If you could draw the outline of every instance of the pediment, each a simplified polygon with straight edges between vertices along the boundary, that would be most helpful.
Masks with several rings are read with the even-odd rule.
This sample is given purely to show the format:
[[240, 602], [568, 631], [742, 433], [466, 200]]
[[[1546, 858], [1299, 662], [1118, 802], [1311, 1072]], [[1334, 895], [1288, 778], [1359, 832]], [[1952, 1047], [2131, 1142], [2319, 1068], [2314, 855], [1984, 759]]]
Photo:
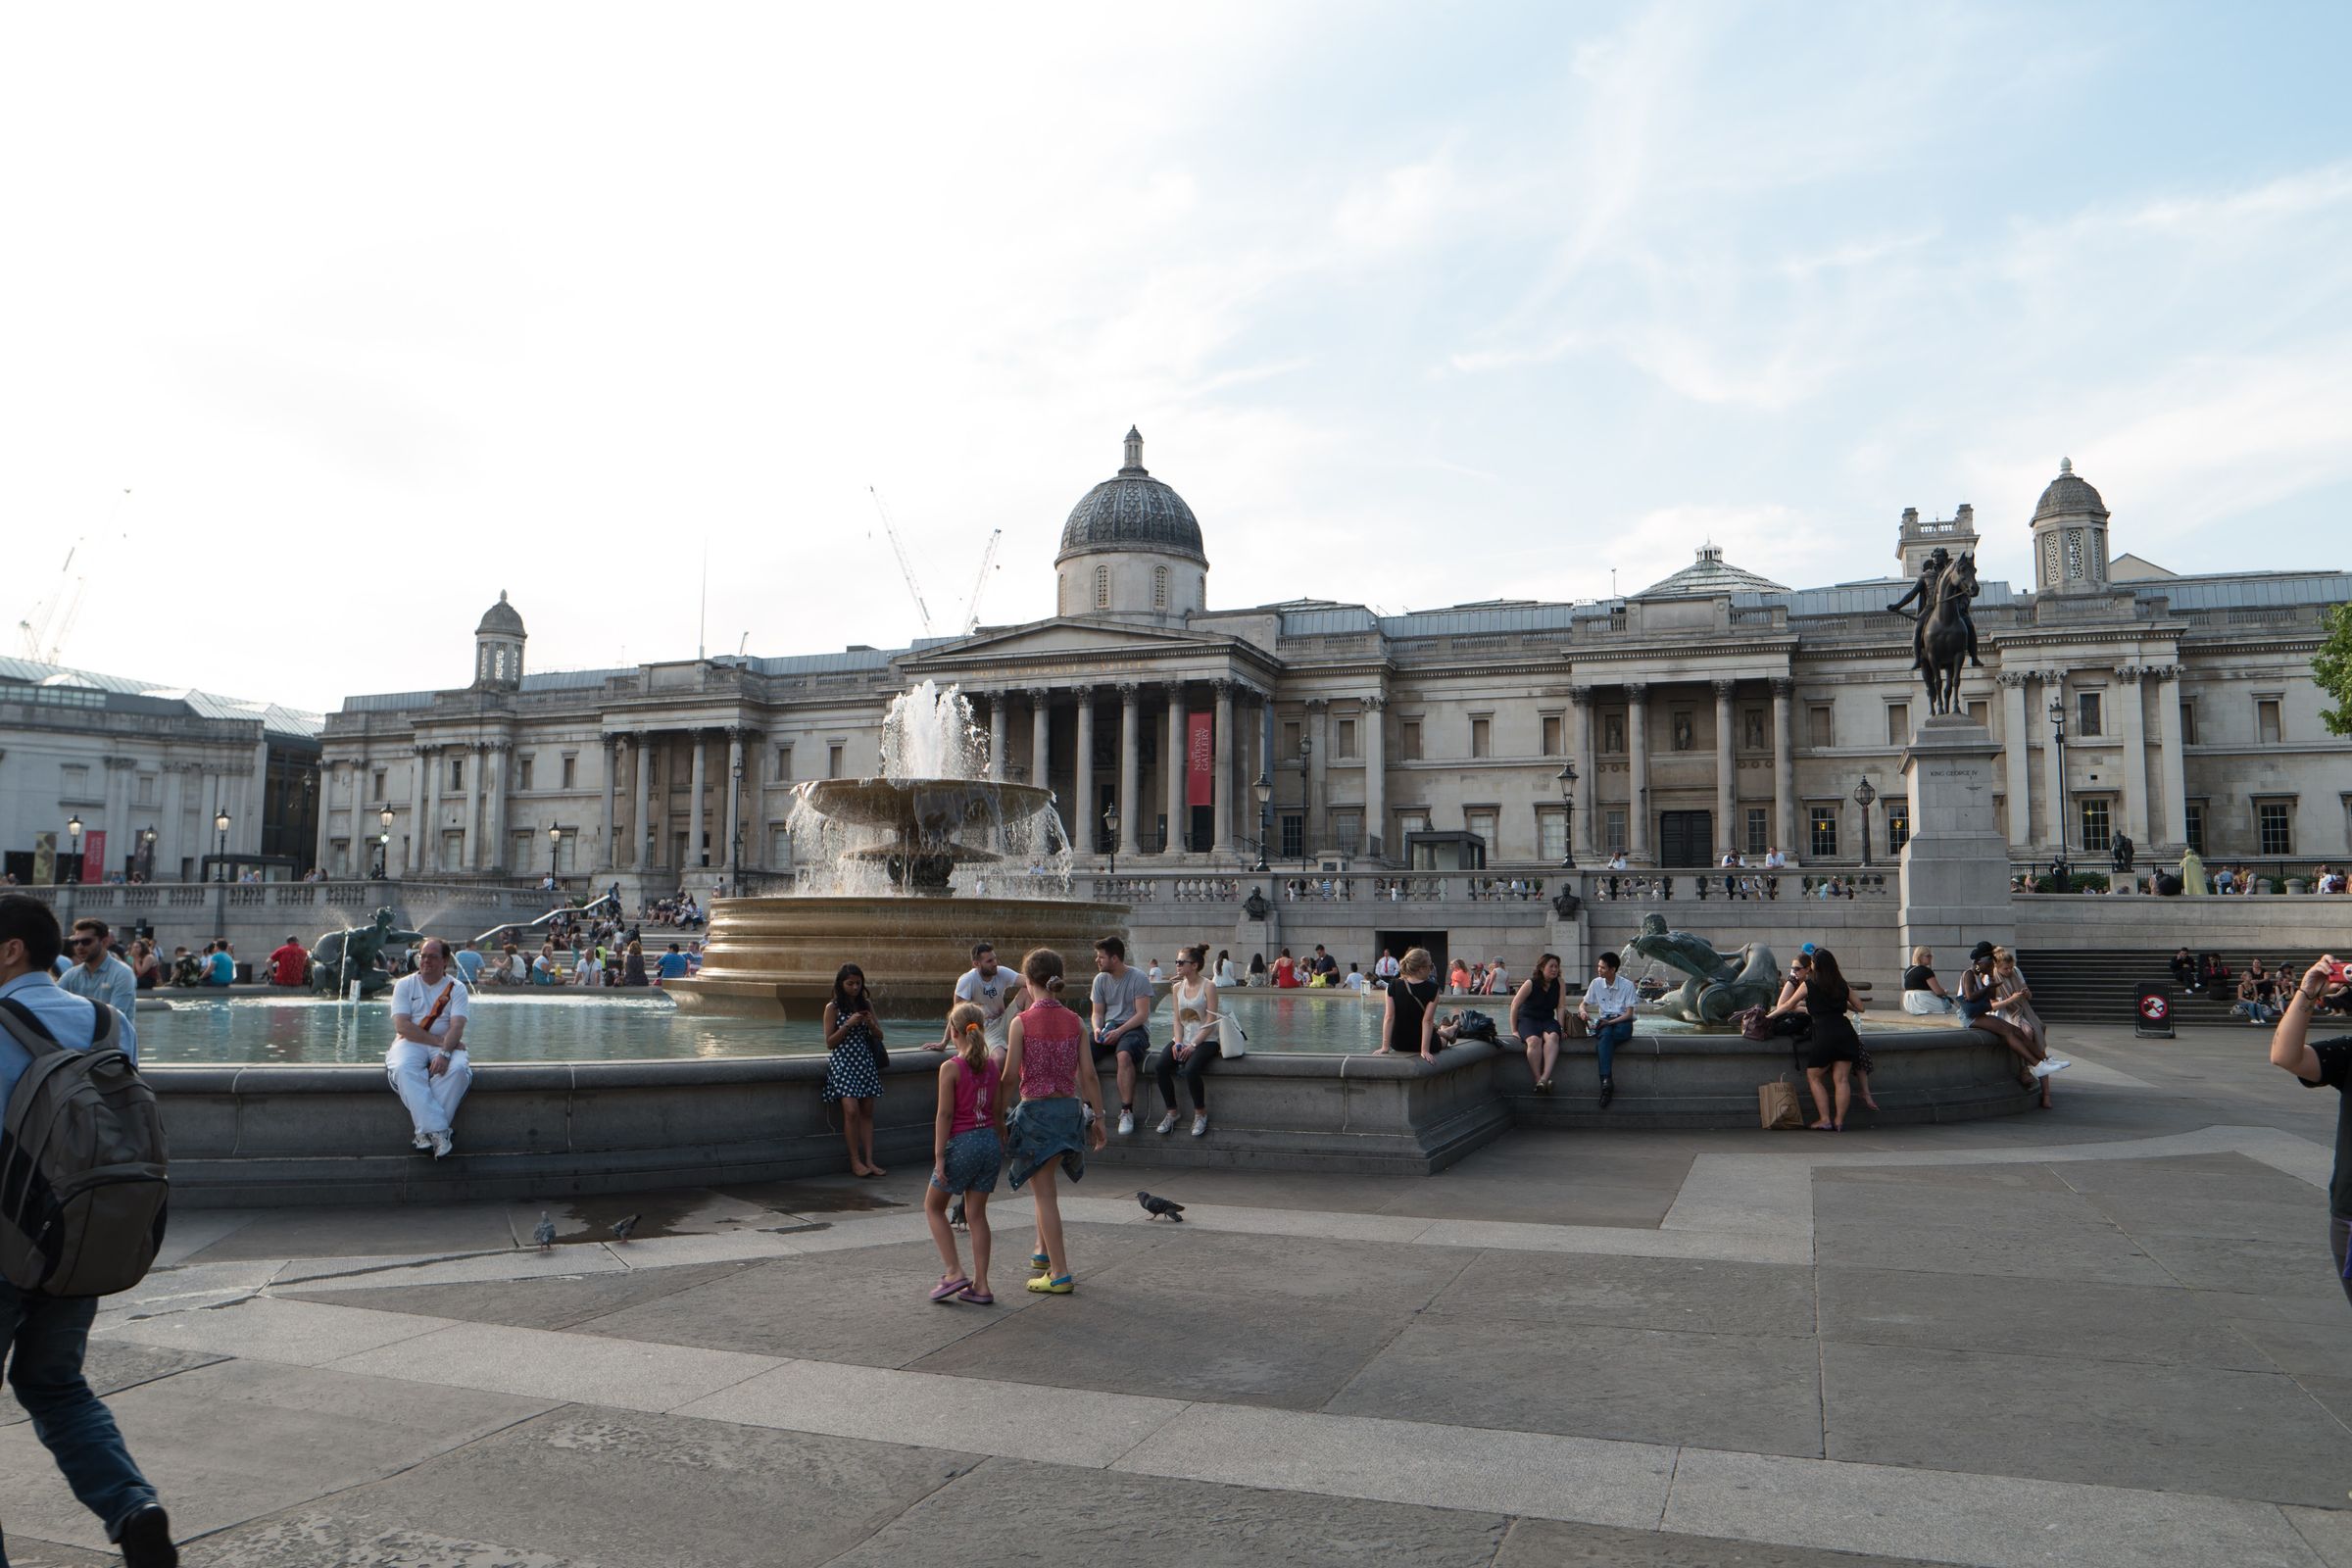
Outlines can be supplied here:
[[970, 636], [928, 647], [903, 661], [908, 670], [936, 662], [968, 663], [976, 661], [1136, 653], [1169, 654], [1190, 651], [1222, 651], [1232, 646], [1233, 639], [1191, 632], [1091, 620], [1055, 618], [1015, 627], [988, 629]]

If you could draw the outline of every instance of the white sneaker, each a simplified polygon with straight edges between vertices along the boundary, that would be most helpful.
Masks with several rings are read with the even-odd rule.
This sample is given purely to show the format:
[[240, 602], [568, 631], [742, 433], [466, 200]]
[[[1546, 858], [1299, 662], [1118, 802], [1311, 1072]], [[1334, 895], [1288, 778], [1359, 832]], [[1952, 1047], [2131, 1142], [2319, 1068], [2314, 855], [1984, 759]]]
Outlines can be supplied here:
[[2046, 1078], [2072, 1065], [2069, 1059], [2051, 1057], [2034, 1064], [2031, 1070], [2036, 1078]]
[[414, 1150], [420, 1152], [427, 1151], [432, 1147], [431, 1141], [427, 1135], [419, 1131], [413, 1134], [412, 1146]]
[[452, 1136], [444, 1131], [430, 1134], [430, 1145], [434, 1158], [437, 1160], [447, 1156], [453, 1151], [454, 1143]]
[[1165, 1136], [1172, 1132], [1178, 1121], [1177, 1112], [1170, 1111], [1158, 1122], [1156, 1130], [1159, 1135]]
[[1208, 1127], [1208, 1117], [1205, 1111], [1196, 1113], [1192, 1123], [1191, 1134], [1194, 1138], [1200, 1138], [1204, 1136]]
[[1116, 1131], [1121, 1135], [1131, 1135], [1135, 1129], [1135, 1119], [1131, 1108], [1123, 1108], [1120, 1114]]

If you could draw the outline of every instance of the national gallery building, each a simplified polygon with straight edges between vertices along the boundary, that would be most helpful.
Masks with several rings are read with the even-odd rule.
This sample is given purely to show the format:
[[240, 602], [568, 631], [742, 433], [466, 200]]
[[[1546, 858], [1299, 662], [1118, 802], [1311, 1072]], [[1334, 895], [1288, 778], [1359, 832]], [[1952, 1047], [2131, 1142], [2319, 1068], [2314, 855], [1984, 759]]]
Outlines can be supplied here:
[[[1393, 615], [1321, 600], [1215, 608], [1201, 524], [1175, 489], [1144, 467], [1141, 435], [1128, 432], [1121, 467], [1081, 496], [1061, 531], [1054, 617], [889, 650], [662, 662], [589, 671], [526, 674], [524, 620], [503, 594], [478, 624], [470, 680], [444, 690], [352, 697], [324, 720], [318, 858], [332, 875], [608, 874], [636, 889], [708, 888], [792, 868], [791, 788], [802, 781], [878, 773], [881, 719], [890, 697], [924, 679], [960, 686], [989, 733], [995, 773], [1052, 787], [1082, 856], [1125, 871], [1233, 869], [1265, 855], [1275, 867], [1543, 867], [1623, 852], [1634, 864], [1710, 865], [1729, 849], [1823, 865], [1891, 859], [1909, 829], [1899, 755], [1926, 708], [1911, 662], [1912, 620], [1889, 610], [1934, 551], [1974, 551], [1981, 535], [1972, 506], [1943, 520], [1903, 511], [1880, 577], [1829, 586], [1784, 586], [1699, 547], [1692, 563], [1629, 597], [1585, 603], [1498, 601]], [[2102, 494], [2064, 463], [2031, 509], [1989, 522], [2032, 535], [2033, 587], [1986, 580], [1974, 611], [1984, 667], [1967, 671], [1961, 699], [2001, 749], [1993, 812], [2017, 860], [2101, 860], [2119, 831], [2151, 857], [2325, 859], [2352, 856], [2352, 740], [2328, 734], [2310, 666], [2328, 607], [2352, 598], [2352, 574], [2332, 571], [2177, 575], [2116, 548]]]

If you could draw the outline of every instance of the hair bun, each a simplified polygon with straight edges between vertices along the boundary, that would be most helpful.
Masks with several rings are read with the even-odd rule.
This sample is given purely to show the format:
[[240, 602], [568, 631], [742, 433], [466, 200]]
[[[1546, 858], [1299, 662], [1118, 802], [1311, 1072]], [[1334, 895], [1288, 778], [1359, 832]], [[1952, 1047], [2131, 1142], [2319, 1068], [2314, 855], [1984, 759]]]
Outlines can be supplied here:
[[1063, 977], [1059, 975], [1054, 975], [1049, 978], [1046, 983], [1049, 992], [1057, 995], [1065, 989], [1065, 983]]

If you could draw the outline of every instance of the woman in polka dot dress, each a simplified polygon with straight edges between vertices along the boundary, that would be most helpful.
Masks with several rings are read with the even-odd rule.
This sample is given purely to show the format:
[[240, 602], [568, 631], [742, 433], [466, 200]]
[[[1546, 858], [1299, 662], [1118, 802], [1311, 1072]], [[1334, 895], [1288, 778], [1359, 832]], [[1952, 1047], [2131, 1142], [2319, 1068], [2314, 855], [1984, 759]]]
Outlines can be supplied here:
[[830, 1053], [823, 1092], [824, 1102], [843, 1105], [843, 1131], [853, 1175], [877, 1178], [888, 1173], [874, 1161], [874, 1104], [882, 1091], [877, 1055], [884, 1032], [873, 1012], [861, 968], [847, 962], [838, 971], [831, 998], [823, 1012], [824, 1039]]

